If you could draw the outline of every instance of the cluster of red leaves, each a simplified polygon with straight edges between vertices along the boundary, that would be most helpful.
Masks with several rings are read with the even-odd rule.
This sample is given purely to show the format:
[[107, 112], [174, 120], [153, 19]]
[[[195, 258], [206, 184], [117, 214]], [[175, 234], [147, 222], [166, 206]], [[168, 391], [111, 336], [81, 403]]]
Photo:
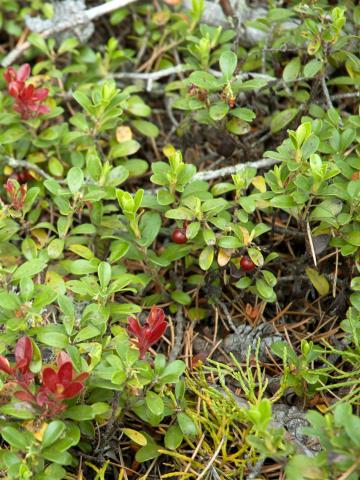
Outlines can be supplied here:
[[22, 119], [27, 120], [49, 112], [49, 107], [41, 103], [48, 97], [48, 89], [44, 88], [37, 88], [32, 84], [26, 84], [31, 72], [30, 65], [28, 64], [24, 64], [16, 71], [13, 67], [9, 67], [3, 75], [8, 87], [8, 93], [16, 100], [13, 107], [16, 112], [20, 113]]
[[7, 191], [11, 201], [11, 207], [15, 210], [20, 210], [23, 208], [25, 201], [27, 189], [27, 185], [25, 184], [20, 185], [12, 179], [8, 179], [4, 187], [6, 191]]
[[21, 337], [16, 345], [15, 352], [15, 366], [11, 367], [6, 357], [0, 356], [0, 370], [8, 374], [10, 378], [8, 384], [15, 386], [17, 388], [14, 393], [15, 397], [22, 401], [28, 402], [41, 410], [41, 415], [50, 417], [58, 414], [66, 408], [65, 400], [70, 399], [76, 396], [82, 391], [84, 382], [88, 376], [86, 372], [76, 375], [70, 357], [64, 352], [59, 353], [57, 357], [57, 368], [45, 367], [39, 376], [39, 382], [36, 384], [34, 374], [29, 370], [33, 355], [33, 350], [32, 343], [29, 337]]
[[131, 317], [128, 318], [128, 332], [135, 335], [137, 338], [136, 342], [140, 352], [140, 358], [144, 360], [145, 355], [149, 348], [161, 338], [167, 327], [167, 323], [164, 312], [160, 307], [153, 306], [144, 325], [142, 326], [138, 319]]

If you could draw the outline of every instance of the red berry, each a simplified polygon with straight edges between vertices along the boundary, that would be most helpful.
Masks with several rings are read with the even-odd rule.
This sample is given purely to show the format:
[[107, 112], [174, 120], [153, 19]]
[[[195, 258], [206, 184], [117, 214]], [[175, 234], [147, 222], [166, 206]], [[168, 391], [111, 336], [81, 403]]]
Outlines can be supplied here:
[[184, 229], [177, 228], [172, 232], [171, 236], [171, 240], [175, 243], [179, 244], [183, 244], [187, 242], [187, 238]]
[[240, 262], [240, 264], [241, 268], [245, 271], [249, 271], [253, 270], [256, 266], [254, 262], [252, 261], [250, 257], [246, 256], [243, 256]]

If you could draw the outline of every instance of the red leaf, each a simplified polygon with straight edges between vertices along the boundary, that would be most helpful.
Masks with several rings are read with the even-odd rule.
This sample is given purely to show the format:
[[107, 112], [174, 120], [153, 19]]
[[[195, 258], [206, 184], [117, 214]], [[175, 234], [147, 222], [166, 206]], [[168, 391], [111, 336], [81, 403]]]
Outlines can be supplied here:
[[147, 322], [150, 326], [154, 325], [159, 322], [161, 322], [165, 320], [165, 315], [163, 309], [160, 308], [156, 306], [153, 306], [151, 309], [148, 317]]
[[46, 387], [52, 392], [56, 392], [56, 387], [60, 382], [57, 374], [52, 368], [48, 367], [43, 369], [42, 374], [42, 384]]
[[128, 317], [128, 329], [130, 333], [132, 333], [138, 337], [142, 335], [142, 328], [138, 320], [139, 319], [137, 319], [133, 317]]
[[78, 382], [72, 382], [66, 387], [62, 393], [62, 397], [65, 398], [71, 398], [79, 394], [83, 388], [83, 387], [82, 383]]
[[33, 403], [35, 399], [29, 392], [23, 391], [18, 391], [14, 393], [14, 396], [18, 399], [26, 402]]
[[10, 366], [9, 362], [8, 361], [4, 356], [0, 356], [0, 370], [10, 375], [13, 374], [13, 370]]
[[156, 325], [151, 332], [147, 337], [148, 342], [152, 345], [153, 344], [155, 343], [161, 338], [165, 331], [167, 327], [167, 323], [165, 321]]
[[33, 94], [33, 100], [36, 101], [41, 101], [47, 98], [49, 90], [46, 88], [38, 88], [40, 89], [36, 89]]
[[16, 72], [14, 68], [12, 67], [8, 67], [8, 68], [4, 73], [3, 75], [5, 80], [8, 84], [13, 81], [16, 80]]
[[42, 407], [43, 406], [51, 402], [49, 398], [47, 393], [43, 391], [39, 391], [39, 392], [36, 397], [36, 401], [38, 405]]
[[57, 363], [58, 368], [59, 368], [65, 363], [70, 362], [71, 364], [71, 359], [69, 355], [65, 352], [62, 351], [58, 353], [56, 361]]
[[20, 66], [16, 75], [16, 79], [20, 82], [24, 82], [29, 78], [31, 71], [31, 69], [29, 64], [22, 64], [24, 65]]
[[33, 351], [32, 343], [29, 337], [23, 337], [18, 340], [15, 350], [16, 367], [23, 373], [27, 372], [32, 359]]
[[58, 372], [58, 377], [59, 383], [60, 383], [65, 386], [67, 384], [71, 382], [73, 377], [73, 367], [71, 362], [67, 362], [63, 364], [62, 364]]
[[73, 379], [77, 382], [79, 382], [83, 383], [89, 376], [90, 375], [86, 372], [84, 372], [80, 374], [76, 377]]

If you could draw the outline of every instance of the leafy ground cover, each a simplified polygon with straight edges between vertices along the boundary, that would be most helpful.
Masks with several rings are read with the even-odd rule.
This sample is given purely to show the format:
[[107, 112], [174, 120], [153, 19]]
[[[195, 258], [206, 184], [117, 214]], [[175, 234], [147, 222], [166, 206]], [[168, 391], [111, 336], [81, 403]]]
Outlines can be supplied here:
[[3, 479], [224, 479], [355, 480], [360, 478], [360, 253], [360, 111], [359, 6], [350, 1], [215, 3], [193, 0], [84, 2], [75, 0], [57, 2], [6, 0], [1, 1], [0, 158], [1, 165], [0, 214], [1, 318], [0, 355], [0, 469]]

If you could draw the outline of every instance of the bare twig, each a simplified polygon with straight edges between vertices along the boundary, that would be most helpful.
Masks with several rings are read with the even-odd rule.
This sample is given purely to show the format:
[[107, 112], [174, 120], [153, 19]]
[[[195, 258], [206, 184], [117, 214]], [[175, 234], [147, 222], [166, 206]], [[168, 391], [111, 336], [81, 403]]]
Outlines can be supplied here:
[[124, 72], [116, 73], [111, 75], [112, 78], [117, 79], [127, 79], [142, 80], [147, 82], [147, 87], [146, 89], [148, 92], [151, 91], [153, 82], [163, 78], [189, 70], [192, 67], [182, 64], [167, 68], [161, 70], [148, 73]]
[[309, 223], [306, 223], [306, 230], [310, 248], [313, 260], [315, 266], [317, 266], [317, 262], [316, 255], [314, 247], [313, 242], [311, 231]]
[[175, 324], [175, 336], [174, 345], [169, 356], [169, 360], [172, 361], [176, 359], [181, 351], [183, 343], [184, 331], [184, 322], [185, 320], [183, 314], [183, 307], [179, 303], [178, 308], [176, 315]]
[[[184, 327], [185, 319], [183, 313], [183, 307], [180, 303], [177, 306], [178, 309], [176, 314], [175, 325], [175, 335], [174, 344], [171, 352], [169, 356], [169, 360], [172, 361], [176, 359], [181, 352], [184, 338]], [[176, 276], [174, 279], [176, 290], [181, 291], [183, 290], [183, 284], [182, 277]]]
[[[46, 179], [53, 179], [53, 177], [48, 174], [43, 170], [35, 164], [32, 163], [24, 160], [18, 160], [12, 157], [6, 156], [4, 156], [3, 159], [7, 165], [8, 165], [12, 168], [16, 168], [30, 170], [34, 171], [36, 173]], [[56, 179], [56, 181], [60, 183], [64, 183], [64, 181]]]
[[333, 100], [338, 100], [350, 98], [356, 98], [360, 97], [360, 92], [347, 92], [349, 93], [345, 93], [335, 94], [330, 97], [332, 101]]
[[209, 470], [215, 461], [220, 452], [221, 449], [226, 438], [224, 435], [221, 440], [217, 448], [212, 456], [209, 461], [206, 467], [205, 468], [197, 478], [197, 480], [201, 480]]
[[[40, 35], [45, 39], [53, 35], [73, 28], [79, 25], [86, 24], [90, 22], [96, 18], [109, 13], [119, 8], [121, 8], [129, 4], [133, 3], [138, 0], [112, 0], [112, 1], [102, 4], [82, 12], [81, 16], [72, 18], [67, 21], [61, 23], [50, 29], [43, 31]], [[1, 65], [6, 68], [10, 65], [27, 50], [32, 45], [27, 41], [15, 47], [2, 61]]]
[[[255, 78], [264, 80], [270, 82], [274, 82], [278, 80], [277, 78], [263, 73], [253, 72], [247, 72], [236, 75], [236, 80], [246, 80], [250, 78]], [[213, 75], [218, 78], [220, 78], [223, 76], [222, 72], [216, 70], [210, 69], [209, 68], [209, 72]]]
[[252, 167], [259, 169], [260, 168], [267, 168], [279, 163], [279, 160], [269, 158], [267, 159], [262, 159], [252, 162], [248, 162], [242, 163], [232, 166], [222, 168], [213, 171], [199, 172], [193, 177], [192, 181], [199, 180], [212, 180], [221, 177], [225, 177], [239, 172], [247, 168]]
[[334, 108], [333, 107], [333, 106], [329, 92], [326, 84], [326, 80], [324, 75], [322, 75], [320, 79], [323, 92], [326, 102], [328, 109]]

